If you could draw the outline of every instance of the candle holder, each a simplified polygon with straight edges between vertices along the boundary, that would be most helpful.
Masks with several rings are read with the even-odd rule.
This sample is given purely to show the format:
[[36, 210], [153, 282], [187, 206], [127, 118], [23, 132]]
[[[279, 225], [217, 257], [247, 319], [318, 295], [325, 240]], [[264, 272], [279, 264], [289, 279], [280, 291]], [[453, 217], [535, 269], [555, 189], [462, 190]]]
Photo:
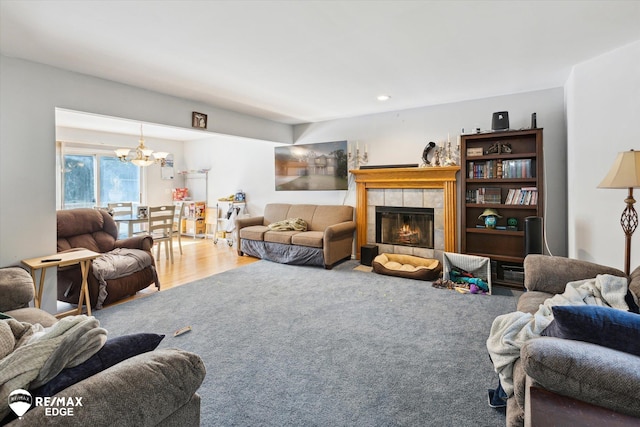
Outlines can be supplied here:
[[356, 144], [355, 152], [352, 152], [351, 147], [349, 147], [348, 154], [348, 162], [351, 169], [359, 169], [361, 165], [368, 163], [368, 154], [367, 147], [365, 144], [364, 153], [360, 155], [359, 145], [357, 142]]

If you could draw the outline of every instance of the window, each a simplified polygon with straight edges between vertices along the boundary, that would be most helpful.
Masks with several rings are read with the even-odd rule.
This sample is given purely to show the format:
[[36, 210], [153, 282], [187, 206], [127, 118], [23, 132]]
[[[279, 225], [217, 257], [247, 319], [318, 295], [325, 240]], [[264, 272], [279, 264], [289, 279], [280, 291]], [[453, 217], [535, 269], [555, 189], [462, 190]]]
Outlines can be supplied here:
[[112, 202], [129, 202], [140, 203], [141, 183], [141, 175], [140, 168], [130, 163], [121, 162], [117, 157], [113, 156], [97, 154], [64, 154], [64, 187], [62, 204], [65, 209], [85, 207], [104, 206]]

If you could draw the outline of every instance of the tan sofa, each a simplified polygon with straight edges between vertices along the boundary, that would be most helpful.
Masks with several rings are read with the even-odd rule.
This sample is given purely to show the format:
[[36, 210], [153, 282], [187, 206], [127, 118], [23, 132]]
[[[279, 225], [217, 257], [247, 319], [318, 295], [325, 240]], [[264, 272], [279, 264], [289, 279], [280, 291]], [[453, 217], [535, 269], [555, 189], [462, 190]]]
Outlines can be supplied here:
[[[238, 253], [241, 257], [244, 254], [276, 262], [300, 265], [318, 265], [330, 269], [339, 261], [350, 258], [352, 254], [354, 233], [356, 226], [353, 216], [354, 210], [352, 206], [342, 205], [280, 204], [267, 204], [263, 216], [237, 219], [236, 226], [238, 241]], [[307, 224], [307, 231], [282, 231], [270, 230], [269, 224], [293, 218], [300, 218]]]

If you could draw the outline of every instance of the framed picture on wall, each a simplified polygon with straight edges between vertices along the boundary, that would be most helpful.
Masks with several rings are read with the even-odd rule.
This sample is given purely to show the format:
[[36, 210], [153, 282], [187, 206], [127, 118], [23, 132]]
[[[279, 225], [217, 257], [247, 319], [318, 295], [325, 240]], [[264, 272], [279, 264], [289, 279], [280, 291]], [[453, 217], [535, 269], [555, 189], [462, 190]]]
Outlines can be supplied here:
[[347, 153], [347, 141], [336, 141], [327, 143], [305, 144], [296, 144], [288, 146], [275, 147], [275, 191], [288, 191], [311, 190], [321, 191], [334, 190], [346, 190], [348, 186]]
[[202, 129], [207, 129], [207, 115], [202, 113], [196, 112], [192, 112], [192, 127]]

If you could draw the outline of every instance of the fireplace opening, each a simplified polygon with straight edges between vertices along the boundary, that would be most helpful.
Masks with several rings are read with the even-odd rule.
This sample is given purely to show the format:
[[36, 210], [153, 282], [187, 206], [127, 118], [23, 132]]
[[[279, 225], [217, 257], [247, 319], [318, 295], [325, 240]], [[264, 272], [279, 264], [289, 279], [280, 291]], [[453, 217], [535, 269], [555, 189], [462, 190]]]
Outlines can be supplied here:
[[426, 248], [434, 249], [434, 208], [393, 207], [381, 206], [376, 206], [376, 243]]

